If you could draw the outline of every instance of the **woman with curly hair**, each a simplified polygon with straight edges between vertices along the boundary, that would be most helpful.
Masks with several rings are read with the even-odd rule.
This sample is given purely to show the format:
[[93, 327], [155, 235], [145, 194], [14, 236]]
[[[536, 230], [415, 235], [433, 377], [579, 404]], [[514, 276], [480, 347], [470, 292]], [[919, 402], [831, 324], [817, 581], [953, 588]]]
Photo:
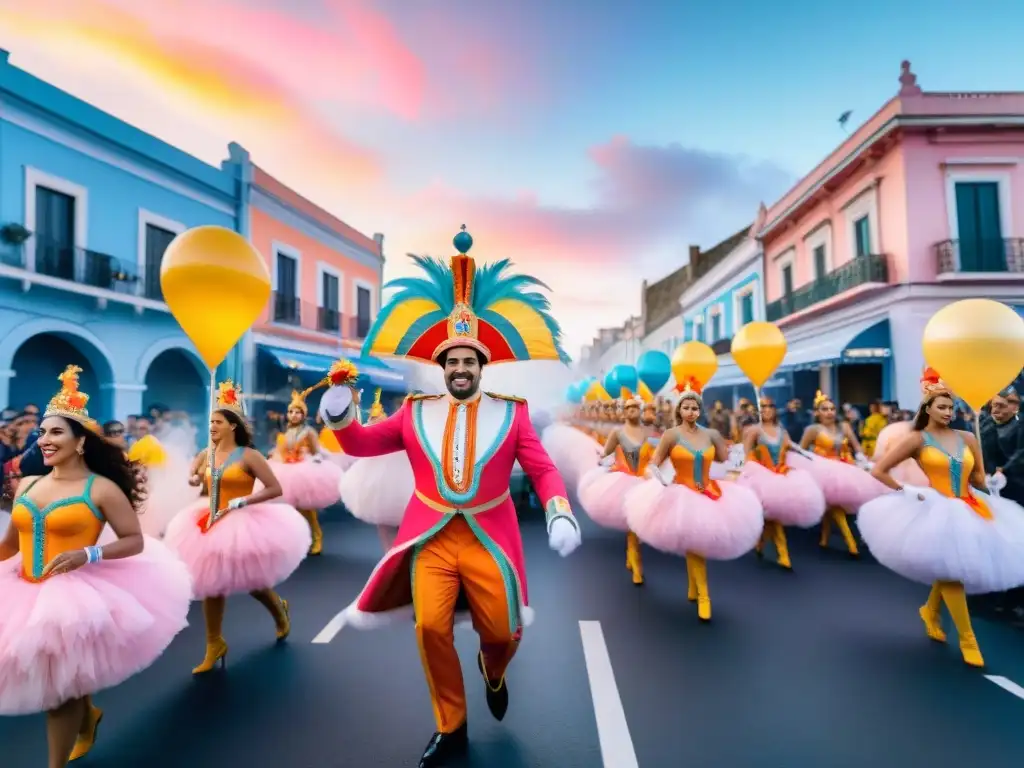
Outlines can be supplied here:
[[[86, 409], [88, 395], [78, 390], [78, 368], [70, 365], [61, 376], [62, 389], [50, 402], [43, 419], [38, 443], [48, 475], [23, 477], [16, 492], [10, 526], [0, 542], [0, 594], [4, 595], [0, 623], [0, 715], [19, 715], [46, 712], [50, 768], [60, 768], [90, 752], [103, 712], [92, 704], [92, 694], [121, 683], [152, 664], [186, 625], [192, 587], [186, 567], [157, 542], [143, 537], [135, 508], [143, 497], [140, 478], [122, 450], [94, 432]], [[102, 546], [97, 545], [105, 523], [113, 529], [117, 539]]]

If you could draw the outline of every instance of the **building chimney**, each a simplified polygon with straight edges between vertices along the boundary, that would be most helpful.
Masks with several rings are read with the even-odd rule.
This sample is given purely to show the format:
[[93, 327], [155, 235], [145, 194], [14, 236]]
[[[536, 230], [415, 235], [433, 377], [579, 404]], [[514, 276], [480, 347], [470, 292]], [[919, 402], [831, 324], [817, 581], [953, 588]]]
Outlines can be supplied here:
[[383, 256], [383, 252], [384, 234], [380, 233], [374, 233], [373, 239], [377, 245], [378, 249], [378, 255]]
[[689, 245], [689, 260], [690, 264], [694, 264], [700, 259], [701, 253], [700, 247], [696, 245]]

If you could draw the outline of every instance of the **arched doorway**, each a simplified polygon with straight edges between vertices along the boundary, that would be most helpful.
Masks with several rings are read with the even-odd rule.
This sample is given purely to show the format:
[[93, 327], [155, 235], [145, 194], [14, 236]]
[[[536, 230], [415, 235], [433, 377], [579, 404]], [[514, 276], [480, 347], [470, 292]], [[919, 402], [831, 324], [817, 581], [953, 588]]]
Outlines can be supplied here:
[[112, 391], [102, 386], [112, 384], [112, 371], [99, 351], [88, 347], [88, 342], [78, 338], [71, 340], [62, 334], [42, 333], [31, 337], [22, 344], [13, 355], [11, 367], [15, 373], [10, 385], [8, 406], [18, 410], [30, 403], [36, 404], [43, 410], [49, 400], [59, 389], [58, 375], [69, 365], [76, 365], [82, 369], [80, 376], [80, 389], [90, 396], [88, 407], [91, 416], [100, 421], [109, 419], [112, 408]]
[[208, 384], [200, 374], [197, 361], [192, 355], [182, 349], [172, 348], [162, 352], [152, 360], [145, 375], [144, 411], [156, 406], [173, 411], [182, 411], [188, 414], [195, 424], [205, 424], [209, 407], [207, 391]]

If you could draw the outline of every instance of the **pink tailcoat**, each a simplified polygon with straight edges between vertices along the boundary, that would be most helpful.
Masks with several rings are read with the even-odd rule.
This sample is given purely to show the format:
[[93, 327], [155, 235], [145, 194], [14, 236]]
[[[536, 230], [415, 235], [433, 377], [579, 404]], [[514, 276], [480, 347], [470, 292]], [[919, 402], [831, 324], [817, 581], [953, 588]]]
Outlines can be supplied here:
[[[397, 616], [409, 617], [412, 611], [411, 566], [416, 549], [440, 530], [452, 517], [423, 501], [420, 495], [447, 509], [467, 509], [488, 504], [508, 493], [513, 466], [517, 460], [546, 509], [550, 500], [567, 497], [564, 482], [533, 429], [526, 402], [482, 393], [492, 421], [486, 435], [478, 423], [473, 481], [465, 494], [456, 494], [448, 486], [442, 469], [436, 410], [447, 407], [447, 397], [409, 398], [396, 413], [381, 423], [365, 427], [355, 422], [334, 432], [345, 453], [357, 457], [378, 456], [402, 450], [406, 451], [413, 471], [416, 492], [408, 503], [394, 544], [374, 569], [358, 598], [336, 620], [342, 626], [347, 624], [367, 628], [387, 622]], [[510, 627], [522, 627], [530, 621], [524, 554], [514, 502], [508, 498], [489, 510], [466, 515], [466, 520], [497, 563], [505, 577]]]

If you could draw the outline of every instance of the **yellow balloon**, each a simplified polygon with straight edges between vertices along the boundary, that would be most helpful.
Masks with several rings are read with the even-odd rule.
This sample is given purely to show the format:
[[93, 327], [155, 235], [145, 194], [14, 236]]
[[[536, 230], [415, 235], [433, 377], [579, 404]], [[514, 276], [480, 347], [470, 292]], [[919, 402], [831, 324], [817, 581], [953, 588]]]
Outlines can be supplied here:
[[784, 359], [787, 349], [787, 343], [783, 334], [772, 322], [755, 321], [744, 325], [736, 334], [731, 343], [731, 354], [737, 365], [756, 387], [760, 388], [770, 379]]
[[675, 351], [671, 359], [672, 372], [678, 387], [683, 387], [688, 379], [692, 377], [697, 381], [701, 388], [705, 387], [717, 370], [718, 366], [717, 357], [712, 348], [703, 342], [695, 341], [689, 341], [679, 346]]
[[1024, 320], [1013, 309], [1002, 303], [987, 299], [968, 299], [952, 303], [935, 313], [926, 326], [922, 342], [923, 353], [927, 364], [936, 370], [953, 392], [976, 411], [1008, 385], [1019, 375], [1024, 364]]
[[219, 226], [201, 226], [189, 230], [177, 236], [164, 252], [160, 276], [164, 298], [172, 314], [208, 366], [213, 369], [223, 361], [231, 349], [258, 318], [269, 301], [271, 289], [270, 275], [263, 257], [244, 237], [233, 231]]
[[641, 381], [639, 383], [637, 395], [646, 403], [650, 403], [654, 401], [654, 395], [646, 384]]

